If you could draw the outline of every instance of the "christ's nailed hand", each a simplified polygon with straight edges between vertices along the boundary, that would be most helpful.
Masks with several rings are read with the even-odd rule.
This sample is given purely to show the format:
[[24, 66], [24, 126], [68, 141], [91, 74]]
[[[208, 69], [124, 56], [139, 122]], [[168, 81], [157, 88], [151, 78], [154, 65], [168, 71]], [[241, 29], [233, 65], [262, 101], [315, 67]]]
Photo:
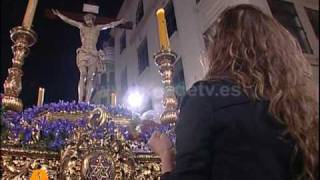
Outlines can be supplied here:
[[52, 12], [53, 14], [58, 16], [60, 13], [57, 9], [52, 9]]

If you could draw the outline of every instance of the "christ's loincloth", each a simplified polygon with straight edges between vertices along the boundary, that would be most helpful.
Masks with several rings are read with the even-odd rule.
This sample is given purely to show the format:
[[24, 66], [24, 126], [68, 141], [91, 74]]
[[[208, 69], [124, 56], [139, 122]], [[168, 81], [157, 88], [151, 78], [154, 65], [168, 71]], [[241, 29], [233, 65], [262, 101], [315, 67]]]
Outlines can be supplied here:
[[96, 50], [89, 50], [82, 48], [78, 48], [77, 51], [77, 60], [76, 62], [78, 67], [86, 67], [97, 66], [97, 64], [99, 60], [98, 51]]

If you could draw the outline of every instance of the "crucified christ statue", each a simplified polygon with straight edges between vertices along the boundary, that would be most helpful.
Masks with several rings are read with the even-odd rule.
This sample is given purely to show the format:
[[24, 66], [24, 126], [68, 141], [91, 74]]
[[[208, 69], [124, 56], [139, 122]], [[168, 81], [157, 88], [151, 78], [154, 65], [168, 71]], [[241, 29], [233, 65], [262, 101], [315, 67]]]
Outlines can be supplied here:
[[99, 25], [95, 25], [95, 21], [96, 17], [95, 15], [89, 13], [84, 16], [84, 23], [76, 21], [63, 15], [57, 10], [53, 9], [52, 11], [54, 15], [58, 16], [62, 20], [67, 23], [80, 29], [80, 33], [82, 46], [77, 49], [77, 57], [76, 61], [80, 72], [80, 78], [78, 86], [78, 90], [79, 102], [90, 102], [91, 97], [93, 90], [93, 84], [95, 75], [97, 68], [99, 57], [98, 52], [96, 46], [100, 32], [100, 31], [110, 29], [125, 23], [123, 19], [106, 24]]

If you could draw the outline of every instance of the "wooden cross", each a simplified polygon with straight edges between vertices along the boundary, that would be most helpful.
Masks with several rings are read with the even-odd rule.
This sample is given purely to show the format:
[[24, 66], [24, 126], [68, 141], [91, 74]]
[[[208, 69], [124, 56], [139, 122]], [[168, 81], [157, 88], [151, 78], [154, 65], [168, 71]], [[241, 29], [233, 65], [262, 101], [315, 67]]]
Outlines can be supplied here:
[[[76, 13], [65, 11], [60, 11], [60, 13], [76, 21], [80, 22], [84, 22], [84, 20], [83, 18], [86, 13]], [[117, 19], [105, 17], [96, 16], [95, 24], [97, 25], [102, 24], [107, 24], [112, 22], [117, 21]], [[131, 30], [133, 27], [133, 23], [129, 21], [116, 27], [117, 28], [127, 29]], [[46, 11], [45, 9], [45, 17], [47, 17], [48, 19], [55, 20], [59, 18], [53, 14], [51, 10], [47, 9]]]

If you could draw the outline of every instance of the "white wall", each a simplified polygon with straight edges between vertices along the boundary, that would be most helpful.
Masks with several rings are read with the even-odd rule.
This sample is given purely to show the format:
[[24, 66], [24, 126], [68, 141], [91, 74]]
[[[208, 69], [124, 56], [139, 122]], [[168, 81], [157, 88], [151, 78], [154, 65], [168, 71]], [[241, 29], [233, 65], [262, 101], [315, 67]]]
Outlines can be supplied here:
[[[113, 33], [115, 37], [116, 82], [116, 87], [119, 101], [125, 95], [121, 93], [120, 84], [121, 73], [126, 66], [128, 70], [128, 88], [136, 85], [143, 87], [146, 92], [151, 92], [155, 91], [156, 93], [152, 95], [154, 104], [153, 105], [157, 108], [161, 107], [160, 103], [161, 97], [160, 91], [162, 87], [161, 80], [158, 69], [154, 63], [153, 54], [157, 52], [159, 48], [159, 44], [156, 17], [155, 12], [157, 8], [166, 6], [167, 0], [155, 0], [157, 1], [144, 0], [144, 17], [137, 27], [134, 26], [133, 30], [127, 30], [127, 48], [120, 54], [119, 43], [123, 30], [115, 30]], [[203, 37], [203, 33], [210, 27], [217, 17], [226, 7], [242, 3], [250, 3], [258, 6], [266, 12], [271, 14], [268, 4], [266, 0], [201, 0], [197, 5], [195, 0], [173, 0], [177, 23], [177, 31], [171, 36], [171, 47], [182, 59], [185, 76], [186, 85], [189, 89], [193, 83], [203, 77], [204, 73], [200, 63], [200, 59], [205, 48]], [[306, 32], [314, 53], [306, 56], [314, 66], [315, 75], [317, 80], [319, 77], [319, 43], [318, 39], [313, 31], [312, 27], [304, 9], [305, 6], [314, 9], [319, 9], [319, 2], [316, 0], [287, 0], [295, 3], [298, 14]], [[149, 60], [150, 65], [140, 76], [138, 73], [138, 64], [137, 49], [141, 42], [148, 36]], [[118, 18], [125, 18], [135, 23], [136, 11], [139, 0], [126, 0], [121, 9]]]

